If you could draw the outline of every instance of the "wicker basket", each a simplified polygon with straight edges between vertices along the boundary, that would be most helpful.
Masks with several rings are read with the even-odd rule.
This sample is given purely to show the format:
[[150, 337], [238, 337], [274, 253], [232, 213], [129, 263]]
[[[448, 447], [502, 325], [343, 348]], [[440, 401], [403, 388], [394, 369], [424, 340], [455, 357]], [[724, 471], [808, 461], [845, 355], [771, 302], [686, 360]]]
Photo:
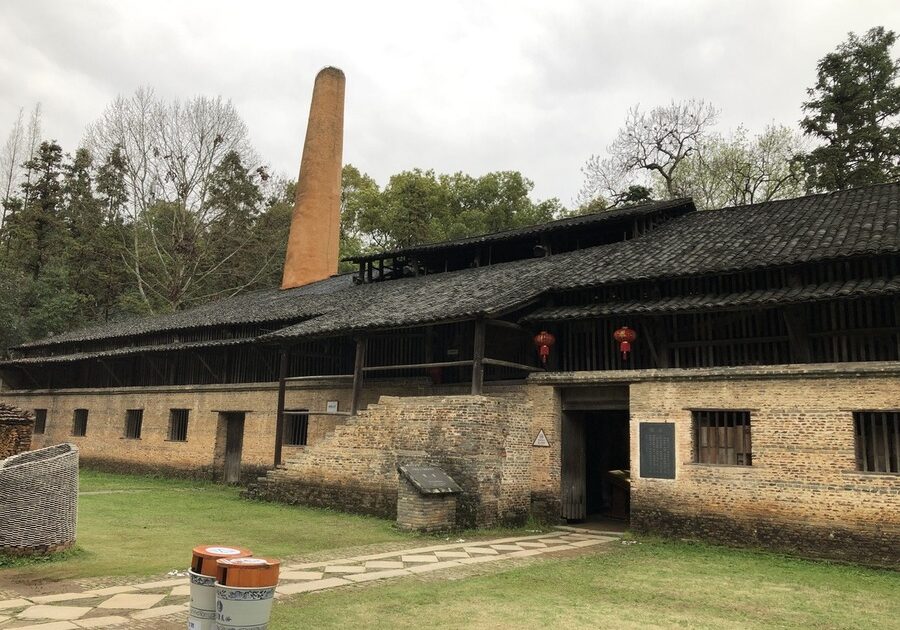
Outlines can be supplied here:
[[74, 544], [76, 536], [78, 489], [78, 448], [72, 444], [60, 444], [52, 447], [22, 453], [0, 461], [0, 524], [0, 552], [19, 554], [47, 553], [66, 549]]

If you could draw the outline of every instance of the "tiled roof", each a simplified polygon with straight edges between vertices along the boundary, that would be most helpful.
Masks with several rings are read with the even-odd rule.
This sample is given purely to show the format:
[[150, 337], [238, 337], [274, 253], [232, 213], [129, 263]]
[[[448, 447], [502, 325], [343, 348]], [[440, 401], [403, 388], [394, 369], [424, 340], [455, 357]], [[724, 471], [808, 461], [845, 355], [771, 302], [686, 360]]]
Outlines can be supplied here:
[[889, 184], [742, 207], [692, 212], [672, 220], [638, 238], [547, 257], [523, 260], [447, 273], [354, 285], [350, 276], [341, 276], [288, 291], [270, 289], [229, 298], [186, 311], [158, 317], [132, 320], [83, 329], [30, 344], [45, 346], [68, 342], [117, 338], [162, 331], [245, 323], [282, 322], [286, 327], [265, 337], [274, 341], [310, 336], [325, 336], [371, 329], [400, 327], [483, 315], [493, 316], [522, 306], [546, 293], [645, 280], [714, 274], [840, 258], [900, 253], [900, 184]]
[[358, 262], [428, 252], [448, 251], [456, 249], [510, 240], [537, 235], [565, 232], [576, 234], [579, 228], [609, 224], [662, 213], [668, 210], [671, 216], [678, 216], [695, 210], [692, 200], [687, 198], [664, 201], [658, 201], [595, 213], [565, 218], [541, 224], [459, 239], [418, 245], [382, 252], [345, 258], [346, 261]]
[[559, 290], [646, 279], [667, 278], [747, 270], [854, 256], [893, 253], [900, 251], [900, 184], [894, 183], [755, 205], [696, 212], [667, 223], [641, 238], [574, 253], [565, 263], [568, 272], [559, 274], [555, 286]]
[[340, 275], [318, 282], [293, 289], [281, 290], [276, 288], [254, 291], [214, 301], [192, 309], [156, 316], [131, 318], [88, 327], [23, 344], [22, 348], [56, 345], [62, 343], [131, 337], [137, 335], [197, 328], [295, 320], [333, 310], [336, 293], [352, 285], [352, 276]]
[[795, 287], [748, 291], [725, 294], [705, 294], [604, 302], [595, 304], [544, 307], [529, 313], [522, 321], [534, 322], [541, 321], [556, 321], [622, 314], [634, 314], [694, 312], [712, 309], [724, 309], [781, 304], [802, 303], [841, 298], [853, 298], [895, 294], [900, 294], [900, 276], [889, 279], [861, 279]]

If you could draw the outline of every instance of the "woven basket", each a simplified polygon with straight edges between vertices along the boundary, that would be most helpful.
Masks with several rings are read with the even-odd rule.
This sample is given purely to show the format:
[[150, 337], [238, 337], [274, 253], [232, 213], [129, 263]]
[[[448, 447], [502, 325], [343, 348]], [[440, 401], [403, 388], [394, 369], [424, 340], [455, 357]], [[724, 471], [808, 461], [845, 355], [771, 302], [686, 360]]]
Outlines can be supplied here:
[[10, 553], [45, 553], [64, 549], [73, 545], [76, 537], [78, 489], [78, 450], [75, 445], [67, 443], [33, 451], [28, 451], [0, 461], [0, 524], [0, 551]]

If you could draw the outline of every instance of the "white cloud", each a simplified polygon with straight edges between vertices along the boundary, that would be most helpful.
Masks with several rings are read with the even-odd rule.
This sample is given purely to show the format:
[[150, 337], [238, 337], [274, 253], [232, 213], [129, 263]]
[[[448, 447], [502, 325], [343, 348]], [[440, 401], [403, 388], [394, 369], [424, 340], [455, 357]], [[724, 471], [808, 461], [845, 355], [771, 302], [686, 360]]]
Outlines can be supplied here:
[[632, 103], [652, 105], [682, 98], [703, 97], [721, 107], [723, 129], [742, 123], [755, 130], [771, 120], [792, 124], [800, 118], [805, 89], [814, 81], [816, 61], [844, 39], [848, 30], [861, 32], [875, 25], [900, 27], [900, 5], [892, 1], [814, 1], [574, 2], [330, 2], [327, 6], [293, 2], [177, 1], [52, 2], [44, 0], [16, 0], [0, 5], [0, 132], [13, 121], [19, 107], [44, 103], [46, 136], [57, 138], [69, 152], [78, 144], [83, 130], [117, 93], [129, 93], [141, 85], [153, 85], [162, 96], [185, 97], [200, 93], [220, 94], [233, 100], [249, 125], [258, 151], [279, 170], [293, 177], [297, 171], [313, 76], [324, 64], [342, 66], [348, 78], [345, 159], [384, 182], [393, 172], [414, 167], [475, 173], [505, 169], [519, 169], [536, 182], [536, 194], [570, 201], [580, 187], [580, 167], [589, 154], [603, 151]]

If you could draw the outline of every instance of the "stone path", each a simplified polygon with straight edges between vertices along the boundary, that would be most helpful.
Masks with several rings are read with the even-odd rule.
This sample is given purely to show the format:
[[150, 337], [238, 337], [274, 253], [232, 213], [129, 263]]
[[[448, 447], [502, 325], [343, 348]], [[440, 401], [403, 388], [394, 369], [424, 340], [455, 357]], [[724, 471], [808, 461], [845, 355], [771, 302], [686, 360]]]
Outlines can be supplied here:
[[[334, 588], [359, 583], [439, 571], [456, 567], [586, 548], [616, 540], [621, 534], [567, 528], [543, 534], [468, 542], [460, 542], [353, 557], [306, 563], [288, 563], [282, 567], [275, 598], [289, 597], [302, 593]], [[189, 584], [186, 577], [59, 594], [17, 598], [0, 601], [0, 630], [76, 630], [80, 628], [138, 627], [143, 620], [186, 619], [189, 599]]]

